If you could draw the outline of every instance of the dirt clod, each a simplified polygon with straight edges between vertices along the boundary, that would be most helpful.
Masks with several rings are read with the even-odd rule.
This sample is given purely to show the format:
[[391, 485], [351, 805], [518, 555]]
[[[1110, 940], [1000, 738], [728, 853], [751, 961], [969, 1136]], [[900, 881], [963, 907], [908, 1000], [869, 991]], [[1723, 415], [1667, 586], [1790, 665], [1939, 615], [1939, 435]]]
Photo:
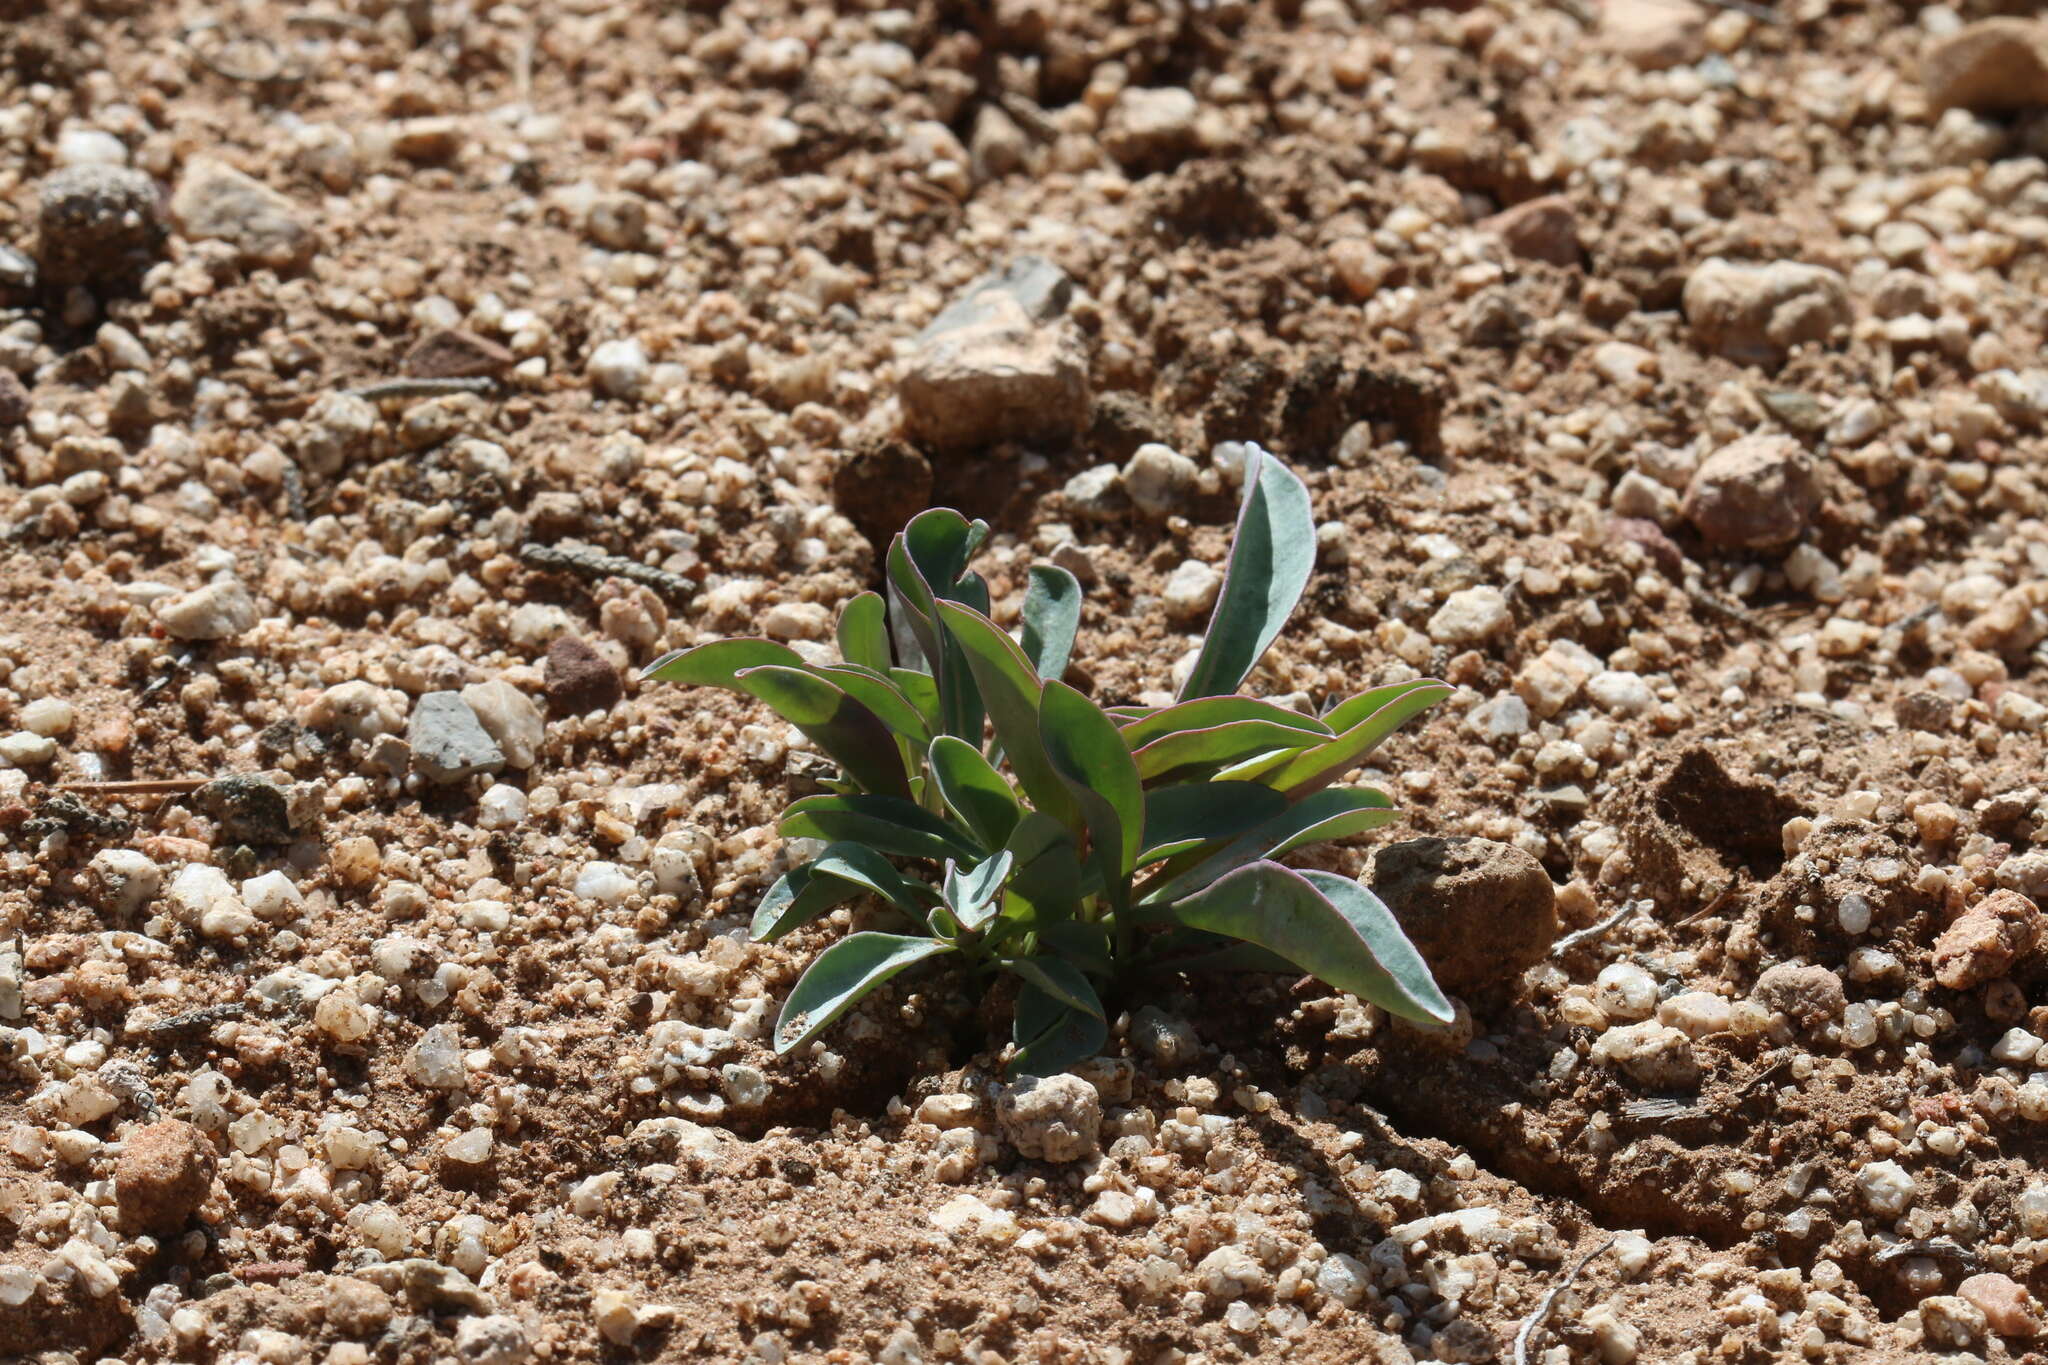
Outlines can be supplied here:
[[165, 1120], [140, 1127], [127, 1135], [114, 1172], [116, 1198], [124, 1226], [161, 1237], [182, 1232], [211, 1190], [217, 1162], [215, 1150], [203, 1130], [180, 1120]]

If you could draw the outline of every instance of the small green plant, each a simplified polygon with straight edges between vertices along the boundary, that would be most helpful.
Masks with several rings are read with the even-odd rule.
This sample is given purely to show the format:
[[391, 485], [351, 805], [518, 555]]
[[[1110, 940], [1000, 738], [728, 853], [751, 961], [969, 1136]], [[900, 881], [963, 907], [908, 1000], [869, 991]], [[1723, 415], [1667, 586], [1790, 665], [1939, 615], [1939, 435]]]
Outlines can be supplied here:
[[[990, 620], [987, 585], [966, 567], [988, 529], [947, 508], [922, 512], [891, 542], [886, 559], [887, 598], [869, 591], [847, 603], [837, 629], [843, 664], [816, 666], [777, 642], [733, 638], [678, 651], [649, 666], [647, 677], [737, 691], [766, 703], [838, 763], [844, 780], [787, 808], [780, 833], [828, 841], [822, 852], [772, 885], [751, 922], [756, 941], [773, 941], [864, 894], [891, 906], [908, 932], [853, 932], [813, 960], [785, 1002], [774, 1036], [778, 1053], [809, 1043], [870, 991], [915, 964], [946, 956], [1017, 977], [1013, 1069], [1049, 1075], [1098, 1053], [1108, 1039], [1103, 991], [1134, 972], [1224, 969], [1306, 972], [1411, 1020], [1448, 1022], [1453, 1011], [1390, 910], [1356, 880], [1275, 861], [1306, 844], [1367, 832], [1396, 816], [1380, 791], [1332, 785], [1397, 728], [1450, 691], [1431, 678], [1373, 689], [1332, 707], [1319, 719], [1234, 692], [1277, 635], [1310, 578], [1316, 544], [1307, 489], [1278, 459], [1254, 447], [1227, 572], [1201, 650], [1176, 704], [1100, 707], [1062, 680], [1080, 619], [1080, 587], [1071, 574], [1050, 565], [1032, 568], [1017, 639]], [[928, 865], [930, 880], [906, 874], [893, 859]]]

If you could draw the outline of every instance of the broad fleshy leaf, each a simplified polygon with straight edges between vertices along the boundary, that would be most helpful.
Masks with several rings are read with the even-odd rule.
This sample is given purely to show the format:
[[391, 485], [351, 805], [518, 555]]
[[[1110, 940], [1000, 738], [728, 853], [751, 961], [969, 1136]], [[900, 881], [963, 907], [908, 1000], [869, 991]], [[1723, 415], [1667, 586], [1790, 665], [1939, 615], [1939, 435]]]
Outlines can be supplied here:
[[893, 664], [886, 617], [886, 603], [880, 594], [866, 590], [848, 602], [842, 612], [837, 627], [837, 640], [842, 657], [848, 663], [885, 674]]
[[[1287, 727], [1326, 738], [1336, 733], [1326, 722], [1264, 700], [1235, 695], [1200, 698], [1157, 709], [1138, 708], [1143, 714], [1131, 720], [1118, 721], [1128, 747], [1135, 751], [1176, 732], [1205, 730], [1244, 721], [1257, 721]], [[1129, 708], [1106, 708], [1112, 718]]]
[[674, 682], [695, 686], [712, 686], [745, 694], [749, 691], [737, 681], [737, 674], [749, 668], [772, 665], [802, 667], [805, 661], [793, 649], [767, 640], [740, 638], [715, 641], [670, 652], [648, 666], [641, 675], [644, 679]]
[[948, 863], [943, 882], [944, 900], [961, 925], [969, 929], [978, 929], [993, 917], [999, 904], [999, 898], [1013, 863], [1013, 856], [1005, 849], [968, 871], [961, 871], [957, 863]]
[[865, 932], [853, 934], [828, 947], [810, 964], [783, 1005], [775, 1031], [775, 1051], [782, 1055], [816, 1038], [860, 999], [902, 971], [922, 961], [953, 951], [952, 945], [932, 938]]
[[1246, 494], [1222, 588], [1195, 665], [1180, 695], [1184, 700], [1234, 692], [1275, 639], [1300, 598], [1312, 572], [1315, 555], [1314, 523], [1307, 487], [1277, 459], [1254, 445], [1255, 467], [1247, 469]]
[[1150, 783], [1172, 775], [1187, 779], [1225, 768], [1255, 755], [1312, 747], [1328, 741], [1328, 735], [1261, 719], [1245, 719], [1205, 729], [1181, 730], [1163, 735], [1133, 752], [1141, 777]]
[[1103, 1007], [1092, 984], [1086, 975], [1064, 958], [1050, 955], [1039, 955], [1004, 960], [1005, 968], [1067, 1006], [1103, 1018]]
[[1083, 694], [1061, 681], [1044, 682], [1038, 732], [1048, 760], [1081, 809], [1091, 837], [1091, 856], [1100, 868], [1106, 892], [1114, 905], [1120, 903], [1143, 841], [1144, 797], [1138, 767], [1113, 722]]
[[1094, 1014], [1061, 1001], [1027, 980], [1020, 987], [1013, 1024], [1013, 1038], [1019, 1049], [1008, 1065], [1012, 1074], [1047, 1076], [1058, 1074], [1099, 1054], [1108, 1040], [1107, 1024], [1098, 1011]]
[[942, 730], [977, 743], [981, 738], [982, 710], [973, 675], [938, 623], [936, 603], [956, 599], [985, 612], [988, 604], [986, 585], [975, 575], [963, 574], [968, 559], [987, 534], [986, 522], [968, 522], [952, 509], [933, 509], [919, 514], [892, 542], [885, 566], [897, 613], [939, 683]]
[[1084, 892], [1083, 871], [1075, 838], [1063, 825], [1039, 811], [1026, 811], [1008, 840], [1005, 851], [1012, 856], [1013, 866], [1005, 896], [1005, 913], [1031, 928], [1066, 918], [1075, 912]]
[[1019, 783], [1032, 805], [1073, 830], [1080, 826], [1079, 807], [1050, 760], [1042, 738], [1040, 711], [1045, 690], [1053, 685], [1041, 682], [1019, 644], [985, 615], [963, 605], [949, 602], [935, 608], [949, 637], [971, 668], [995, 731]]
[[948, 858], [978, 861], [988, 854], [955, 826], [908, 800], [888, 796], [860, 794], [811, 796], [798, 801], [785, 810], [778, 830], [785, 837], [809, 837], [861, 843], [884, 855], [942, 861]]
[[818, 857], [787, 872], [772, 885], [757, 908], [750, 928], [755, 941], [771, 942], [863, 893], [879, 895], [914, 921], [923, 922], [923, 904], [930, 899], [929, 889], [908, 879], [872, 849], [858, 843], [843, 841], [829, 845]]
[[1199, 847], [1168, 860], [1139, 893], [1139, 899], [1149, 905], [1173, 900], [1192, 894], [1232, 869], [1261, 859], [1276, 858], [1305, 845], [1359, 834], [1389, 823], [1399, 815], [1387, 797], [1375, 789], [1361, 788], [1324, 789], [1299, 800], [1220, 845]]
[[1453, 1017], [1452, 1008], [1390, 910], [1358, 882], [1330, 873], [1293, 871], [1267, 860], [1233, 870], [1203, 890], [1160, 909], [1171, 922], [1220, 934], [1268, 950], [1328, 984], [1418, 1023], [1446, 1023]]
[[1375, 748], [1402, 725], [1448, 696], [1452, 689], [1446, 684], [1432, 679], [1404, 685], [1406, 689], [1319, 746], [1299, 751], [1257, 776], [1257, 780], [1296, 798], [1328, 785], [1359, 764]]
[[867, 793], [909, 798], [910, 792], [901, 757], [887, 724], [835, 682], [805, 667], [769, 665], [747, 669], [736, 676], [740, 684], [796, 727], [841, 765], [847, 776]]
[[859, 665], [843, 664], [817, 667], [810, 670], [841, 688], [876, 715], [891, 731], [921, 751], [929, 742], [931, 732], [923, 714], [904, 694], [895, 681], [886, 676]]
[[1145, 796], [1145, 841], [1138, 860], [1141, 867], [1200, 846], [1231, 838], [1278, 815], [1288, 807], [1284, 795], [1255, 783], [1223, 782], [1193, 782], [1147, 789]]
[[1023, 813], [1009, 782], [1001, 776], [976, 747], [955, 736], [941, 735], [930, 743], [927, 760], [943, 801], [985, 845], [995, 849], [1008, 841]]
[[1022, 648], [1040, 679], [1061, 678], [1066, 671], [1080, 620], [1082, 593], [1079, 583], [1070, 572], [1054, 565], [1032, 565], [1022, 612]]

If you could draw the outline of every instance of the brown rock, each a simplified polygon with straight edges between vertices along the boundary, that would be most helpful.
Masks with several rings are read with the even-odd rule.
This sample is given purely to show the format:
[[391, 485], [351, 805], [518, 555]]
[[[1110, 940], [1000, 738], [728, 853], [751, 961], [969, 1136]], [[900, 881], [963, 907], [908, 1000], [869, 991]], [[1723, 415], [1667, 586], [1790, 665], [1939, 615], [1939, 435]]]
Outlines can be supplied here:
[[[0, 1350], [10, 1359], [23, 1359], [46, 1352], [63, 1352], [66, 1359], [95, 1358], [111, 1343], [134, 1332], [133, 1308], [115, 1282], [106, 1293], [95, 1294], [94, 1288], [109, 1288], [103, 1281], [96, 1286], [59, 1256], [23, 1240], [15, 1241], [0, 1266], [25, 1270], [40, 1282], [39, 1290], [17, 1305], [0, 1298]], [[9, 1182], [9, 1173], [0, 1172], [0, 1191]]]
[[380, 1335], [393, 1317], [392, 1297], [384, 1290], [362, 1279], [344, 1275], [331, 1278], [326, 1285], [324, 1309], [326, 1323], [341, 1336], [360, 1339]]
[[1439, 985], [1448, 993], [1463, 996], [1498, 996], [1510, 990], [1522, 972], [1545, 958], [1558, 932], [1553, 887], [1540, 862], [1521, 848], [1482, 839], [1426, 837], [1386, 846], [1377, 853], [1365, 880], [1393, 912], [1429, 964]]
[[217, 1163], [215, 1151], [205, 1134], [192, 1124], [167, 1119], [135, 1130], [126, 1137], [114, 1174], [116, 1199], [123, 1225], [133, 1231], [167, 1237], [183, 1230], [211, 1189]]
[[511, 368], [515, 358], [508, 349], [461, 328], [436, 329], [419, 340], [404, 357], [403, 369], [406, 376], [429, 379], [497, 377]]
[[921, 333], [898, 386], [905, 427], [911, 437], [927, 448], [957, 450], [986, 446], [1002, 441], [1059, 440], [1085, 430], [1090, 420], [1090, 395], [1085, 356], [1071, 325], [1063, 316], [1074, 287], [1066, 275], [1044, 259], [1026, 256], [978, 280]]
[[1600, 8], [1599, 43], [1604, 49], [1625, 58], [1642, 70], [1661, 70], [1698, 61], [1704, 54], [1703, 38], [1708, 12], [1690, 0], [1607, 0]]
[[2008, 1276], [2000, 1273], [1981, 1273], [1967, 1278], [1958, 1286], [1957, 1295], [1977, 1307], [1984, 1315], [1988, 1326], [2003, 1337], [2033, 1337], [2039, 1331], [2039, 1321], [2032, 1298], [2026, 1289]]
[[1582, 248], [1578, 233], [1576, 215], [1569, 200], [1564, 195], [1548, 195], [1516, 205], [1483, 221], [1479, 226], [1500, 236], [1511, 252], [1517, 256], [1565, 267], [1577, 265], [1581, 259]]
[[1853, 312], [1843, 276], [1830, 268], [1787, 259], [1758, 263], [1712, 257], [1686, 275], [1679, 302], [1696, 340], [1705, 349], [1743, 364], [1779, 366], [1794, 345], [1828, 342], [1852, 322]]
[[1936, 940], [1933, 956], [1935, 976], [1940, 985], [1954, 990], [1967, 990], [2008, 974], [2019, 960], [2034, 951], [2040, 943], [2043, 925], [2041, 912], [2032, 900], [2016, 891], [2001, 889], [1991, 893], [1952, 922]]
[[579, 637], [565, 634], [557, 637], [550, 645], [543, 668], [543, 686], [552, 712], [558, 715], [583, 714], [612, 707], [623, 697], [623, 684], [616, 667], [592, 646]]
[[1694, 475], [1682, 503], [1683, 513], [1705, 539], [1719, 547], [1735, 549], [1768, 549], [1795, 540], [1805, 528], [1818, 500], [1812, 469], [1802, 448], [1792, 438], [1778, 435], [1756, 435], [1736, 440], [1707, 458]]
[[1840, 1016], [1847, 1002], [1841, 978], [1834, 972], [1822, 966], [1781, 963], [1766, 970], [1759, 978], [1752, 992], [1752, 998], [1768, 1009], [1785, 1014], [1804, 1027], [1817, 1027]]
[[2048, 107], [2048, 21], [2034, 18], [2001, 17], [1983, 20], [1930, 42], [1922, 57], [1921, 76], [1930, 104], [1937, 110], [1959, 107], [1981, 112]]
[[0, 432], [20, 425], [27, 420], [29, 409], [29, 395], [18, 379], [11, 371], [0, 369]]
[[1952, 723], [1955, 703], [1950, 697], [1931, 691], [1918, 691], [1899, 699], [1894, 705], [1894, 716], [1899, 724], [1909, 729], [1934, 734], [1946, 734]]

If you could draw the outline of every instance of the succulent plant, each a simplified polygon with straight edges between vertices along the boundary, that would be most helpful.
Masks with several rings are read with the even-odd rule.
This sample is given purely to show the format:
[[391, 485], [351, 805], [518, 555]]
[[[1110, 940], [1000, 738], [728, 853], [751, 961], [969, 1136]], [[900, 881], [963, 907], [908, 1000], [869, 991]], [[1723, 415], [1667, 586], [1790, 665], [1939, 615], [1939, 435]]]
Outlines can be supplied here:
[[901, 921], [901, 932], [856, 931], [823, 950], [792, 989], [775, 1027], [778, 1053], [811, 1042], [871, 990], [912, 967], [944, 956], [1018, 977], [1012, 1070], [1049, 1075], [1096, 1054], [1108, 1039], [1104, 992], [1132, 975], [1214, 968], [1305, 972], [1413, 1021], [1448, 1021], [1452, 1009], [1392, 913], [1370, 890], [1346, 876], [1287, 867], [1278, 859], [1311, 843], [1359, 834], [1396, 818], [1388, 798], [1374, 789], [1333, 785], [1401, 725], [1449, 693], [1431, 678], [1374, 688], [1312, 716], [1234, 692], [1277, 636], [1311, 576], [1316, 543], [1307, 487], [1273, 455], [1251, 447], [1243, 506], [1218, 600], [1191, 673], [1171, 706], [1100, 706], [1063, 680], [1080, 621], [1080, 584], [1060, 567], [1033, 566], [1015, 638], [990, 618], [987, 584], [967, 567], [989, 528], [946, 508], [920, 512], [891, 543], [885, 561], [887, 597], [868, 591], [847, 602], [838, 624], [839, 664], [812, 664], [791, 647], [761, 639], [725, 639], [678, 651], [648, 667], [647, 677], [739, 692], [764, 702], [837, 763], [842, 779], [786, 809], [781, 834], [825, 841], [823, 850], [773, 883], [752, 918], [753, 937], [771, 942], [855, 899], [871, 896]]

